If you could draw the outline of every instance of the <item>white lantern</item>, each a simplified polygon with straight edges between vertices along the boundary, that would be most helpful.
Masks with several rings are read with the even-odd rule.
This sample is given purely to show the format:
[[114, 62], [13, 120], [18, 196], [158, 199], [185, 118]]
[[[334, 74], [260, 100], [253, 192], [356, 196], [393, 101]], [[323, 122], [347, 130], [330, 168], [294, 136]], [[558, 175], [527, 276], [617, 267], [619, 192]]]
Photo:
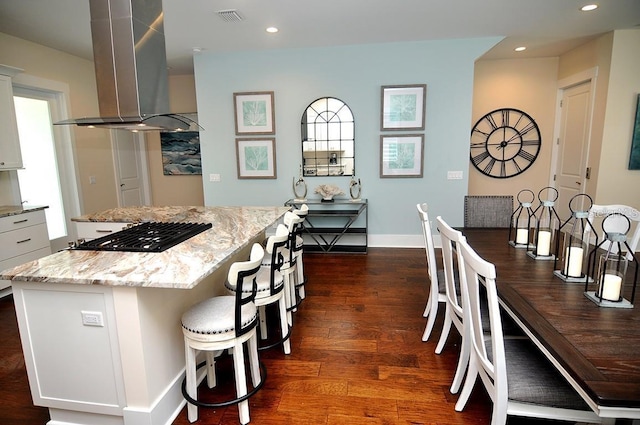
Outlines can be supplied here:
[[514, 211], [511, 217], [509, 236], [509, 244], [516, 248], [530, 248], [531, 232], [535, 221], [532, 206], [535, 196], [531, 190], [523, 189], [517, 195], [518, 206]]

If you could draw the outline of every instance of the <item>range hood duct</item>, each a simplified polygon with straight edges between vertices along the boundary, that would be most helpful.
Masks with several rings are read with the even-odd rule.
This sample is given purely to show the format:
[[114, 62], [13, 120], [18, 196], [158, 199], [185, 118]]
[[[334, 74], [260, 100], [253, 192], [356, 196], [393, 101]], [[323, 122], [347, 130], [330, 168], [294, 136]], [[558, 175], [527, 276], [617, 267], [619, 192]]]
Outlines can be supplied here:
[[91, 27], [100, 117], [72, 119], [55, 123], [134, 130], [160, 130], [165, 131], [200, 130], [193, 114], [177, 114], [169, 113], [168, 77], [163, 20], [162, 0], [90, 0]]

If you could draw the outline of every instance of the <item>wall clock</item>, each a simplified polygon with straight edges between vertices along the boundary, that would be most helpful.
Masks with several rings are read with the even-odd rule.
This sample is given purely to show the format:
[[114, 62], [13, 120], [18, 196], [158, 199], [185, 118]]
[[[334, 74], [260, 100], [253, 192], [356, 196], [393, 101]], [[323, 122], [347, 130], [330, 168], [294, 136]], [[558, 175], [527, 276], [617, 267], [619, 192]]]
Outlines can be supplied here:
[[474, 167], [487, 176], [495, 178], [508, 178], [521, 174], [531, 166], [539, 155], [541, 144], [541, 136], [538, 126], [531, 116], [520, 110], [509, 108], [501, 108], [488, 113], [478, 120], [471, 132], [470, 160]]

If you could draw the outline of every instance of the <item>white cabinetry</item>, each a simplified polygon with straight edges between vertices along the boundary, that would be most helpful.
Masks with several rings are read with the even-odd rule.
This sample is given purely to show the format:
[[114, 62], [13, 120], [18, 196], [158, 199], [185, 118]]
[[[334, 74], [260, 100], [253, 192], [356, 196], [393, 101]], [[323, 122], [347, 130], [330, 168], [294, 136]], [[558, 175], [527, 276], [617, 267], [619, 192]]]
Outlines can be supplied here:
[[125, 229], [129, 223], [121, 222], [86, 222], [75, 222], [78, 238], [81, 239], [90, 240], [102, 237]]
[[[46, 256], [51, 254], [45, 215], [44, 210], [39, 210], [20, 214], [0, 217], [0, 246], [2, 249], [0, 252], [0, 271]], [[10, 294], [10, 281], [0, 280], [0, 296], [4, 296]]]
[[15, 68], [7, 67], [0, 64], [0, 170], [7, 170], [18, 169], [23, 167], [19, 141], [13, 96], [12, 83], [11, 76], [16, 74], [19, 70]]

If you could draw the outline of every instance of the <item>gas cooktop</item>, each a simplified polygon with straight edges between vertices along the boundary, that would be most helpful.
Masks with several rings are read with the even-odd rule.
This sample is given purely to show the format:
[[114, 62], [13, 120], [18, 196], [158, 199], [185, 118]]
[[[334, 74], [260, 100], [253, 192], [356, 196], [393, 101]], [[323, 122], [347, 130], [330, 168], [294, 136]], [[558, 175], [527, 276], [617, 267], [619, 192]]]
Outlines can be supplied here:
[[85, 242], [76, 246], [74, 249], [81, 250], [108, 251], [145, 252], [161, 252], [174, 246], [212, 227], [211, 223], [156, 222], [155, 222], [142, 223], [112, 234]]

